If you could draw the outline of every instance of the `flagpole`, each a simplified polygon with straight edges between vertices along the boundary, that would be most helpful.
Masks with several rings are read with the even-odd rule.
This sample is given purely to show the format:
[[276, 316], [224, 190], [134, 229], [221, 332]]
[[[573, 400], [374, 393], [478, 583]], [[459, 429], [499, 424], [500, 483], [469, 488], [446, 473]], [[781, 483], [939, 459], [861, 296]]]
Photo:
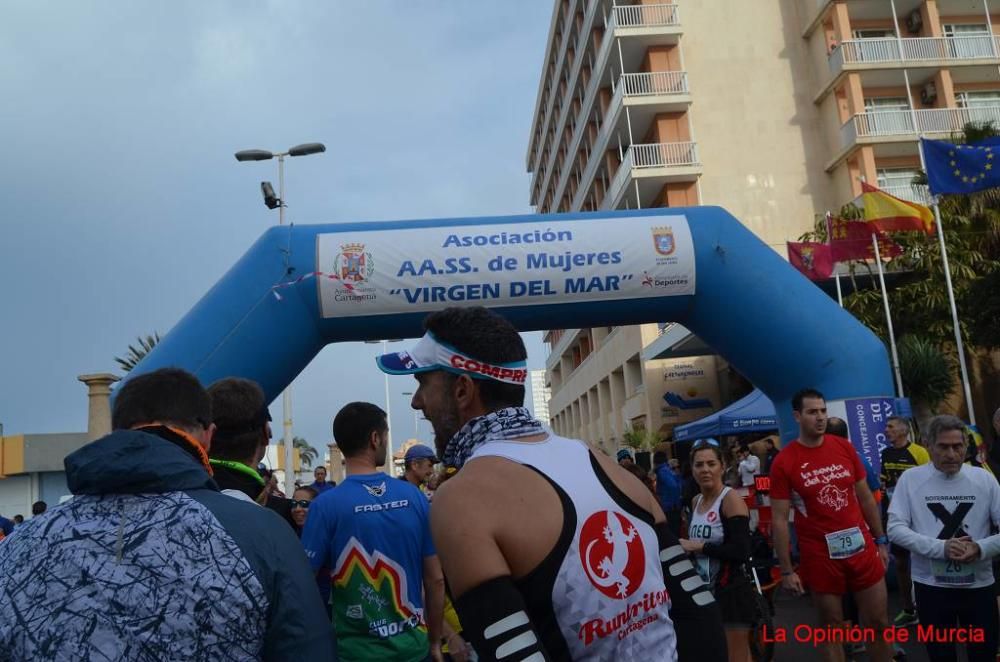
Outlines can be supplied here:
[[[839, 272], [836, 272], [837, 263], [834, 263], [835, 279], [838, 304], [842, 309], [844, 306]], [[832, 245], [832, 214], [828, 209], [825, 214], [827, 238], [827, 245]]]
[[[961, 335], [961, 329], [954, 294], [951, 276], [938, 200], [935, 194], [933, 207], [945, 278], [959, 362], [964, 394], [968, 409], [969, 421], [975, 427], [976, 422], [970, 382], [964, 351], [964, 346]], [[926, 174], [927, 170], [922, 142], [918, 136], [918, 149], [922, 168]]]
[[901, 398], [905, 397], [893, 327], [887, 291], [884, 278], [884, 274], [877, 236], [874, 232], [871, 236], [876, 260], [878, 268], [879, 279], [881, 287], [889, 337], [893, 367], [897, 384], [898, 396]]

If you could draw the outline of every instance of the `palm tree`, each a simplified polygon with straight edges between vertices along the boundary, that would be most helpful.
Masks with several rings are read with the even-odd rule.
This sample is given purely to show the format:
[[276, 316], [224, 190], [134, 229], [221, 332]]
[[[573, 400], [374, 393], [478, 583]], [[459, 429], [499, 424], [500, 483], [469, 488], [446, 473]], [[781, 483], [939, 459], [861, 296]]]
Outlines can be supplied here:
[[318, 457], [319, 453], [317, 449], [312, 446], [304, 439], [300, 437], [294, 437], [292, 441], [293, 447], [294, 448], [299, 450], [300, 460], [303, 466], [311, 467], [314, 461]]
[[623, 439], [625, 445], [638, 451], [647, 451], [652, 449], [660, 440], [657, 434], [639, 427], [638, 429], [629, 429], [624, 432]]
[[910, 334], [901, 338], [898, 344], [899, 364], [906, 392], [913, 404], [914, 414], [921, 431], [934, 414], [939, 404], [947, 398], [955, 387], [955, 367], [950, 355], [944, 353], [939, 345], [924, 337]]
[[144, 338], [140, 336], [136, 338], [140, 346], [129, 345], [127, 354], [123, 357], [115, 357], [115, 360], [124, 372], [129, 372], [158, 344], [161, 338], [155, 330], [152, 335], [148, 335]]

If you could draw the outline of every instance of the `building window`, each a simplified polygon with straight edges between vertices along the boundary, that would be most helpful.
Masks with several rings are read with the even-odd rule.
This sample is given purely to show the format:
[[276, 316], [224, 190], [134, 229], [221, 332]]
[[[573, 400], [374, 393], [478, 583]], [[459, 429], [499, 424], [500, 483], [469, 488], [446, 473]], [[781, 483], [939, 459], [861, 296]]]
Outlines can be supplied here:
[[963, 123], [973, 122], [979, 124], [991, 123], [995, 125], [1000, 125], [1000, 90], [992, 91], [974, 91], [957, 93], [956, 98], [958, 108], [966, 109], [962, 119]]
[[853, 30], [853, 35], [854, 39], [894, 39], [896, 36], [893, 29], [859, 29], [857, 30]]
[[918, 169], [902, 167], [903, 168], [877, 168], [877, 186], [891, 195], [913, 201], [922, 201], [920, 191], [913, 186], [912, 182], [918, 174]]
[[909, 111], [909, 104], [907, 98], [905, 97], [871, 97], [865, 98], [865, 108], [866, 112], [895, 111], [900, 110], [905, 111]]
[[963, 108], [991, 107], [1000, 106], [1000, 89], [993, 91], [980, 91], [960, 92], [956, 94], [956, 98], [958, 107]]
[[991, 32], [988, 24], [978, 23], [969, 24], [944, 24], [943, 29], [945, 37], [949, 39], [949, 55], [954, 58], [981, 58], [993, 56], [993, 48]]
[[865, 115], [857, 118], [865, 123], [861, 130], [864, 135], [895, 135], [913, 132], [913, 119], [908, 102], [907, 97], [871, 97], [865, 99]]
[[983, 35], [990, 35], [990, 29], [986, 24], [978, 23], [971, 23], [969, 24], [944, 24], [943, 31], [945, 36], [951, 38], [958, 36]]

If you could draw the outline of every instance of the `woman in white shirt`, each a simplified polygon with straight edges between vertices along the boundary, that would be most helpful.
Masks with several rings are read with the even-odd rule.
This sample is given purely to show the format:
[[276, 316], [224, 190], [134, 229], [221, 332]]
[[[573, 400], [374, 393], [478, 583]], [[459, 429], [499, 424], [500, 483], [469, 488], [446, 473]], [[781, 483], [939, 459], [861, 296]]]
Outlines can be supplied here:
[[714, 439], [701, 439], [693, 445], [691, 453], [692, 472], [700, 491], [692, 501], [692, 513], [689, 526], [689, 539], [681, 539], [681, 546], [692, 556], [699, 573], [708, 584], [720, 605], [725, 625], [730, 662], [750, 662], [749, 636], [754, 620], [754, 587], [747, 568], [751, 550], [748, 508], [737, 492], [723, 484], [724, 464], [718, 441]]

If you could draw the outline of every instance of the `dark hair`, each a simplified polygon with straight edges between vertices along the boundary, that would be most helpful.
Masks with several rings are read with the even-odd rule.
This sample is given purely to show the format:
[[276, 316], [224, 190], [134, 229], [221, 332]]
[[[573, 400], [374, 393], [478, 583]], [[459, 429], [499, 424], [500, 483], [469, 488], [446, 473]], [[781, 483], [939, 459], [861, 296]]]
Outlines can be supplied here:
[[[470, 357], [494, 364], [500, 364], [526, 360], [527, 354], [523, 341], [514, 326], [503, 317], [483, 307], [451, 307], [429, 315], [424, 321], [424, 328], [433, 334], [437, 340], [450, 345]], [[523, 407], [525, 396], [525, 387], [489, 379], [476, 379], [483, 405], [491, 411], [508, 407]]]
[[259, 446], [266, 444], [265, 431], [268, 418], [264, 393], [260, 386], [251, 380], [232, 377], [222, 379], [212, 384], [207, 390], [210, 397], [214, 423], [217, 428], [212, 440], [211, 449], [212, 457], [229, 460], [243, 461], [254, 456]]
[[902, 423], [908, 430], [910, 425], [909, 421], [906, 417], [898, 415], [891, 415], [886, 420], [887, 424], [889, 422], [896, 421]]
[[17, 524], [23, 523], [24, 519], [23, 515], [19, 514], [17, 514], [13, 516], [13, 521]]
[[131, 429], [142, 424], [158, 422], [192, 430], [209, 427], [213, 418], [210, 398], [195, 376], [184, 370], [176, 368], [163, 368], [158, 370], [131, 378], [116, 393], [112, 416], [112, 429], [117, 430]]
[[721, 448], [719, 446], [706, 443], [700, 443], [702, 444], [695, 443], [691, 450], [689, 466], [691, 470], [693, 470], [694, 464], [694, 457], [696, 453], [705, 450], [709, 450], [713, 452], [719, 462], [725, 467], [726, 465]]
[[825, 401], [825, 398], [823, 394], [814, 388], [804, 388], [794, 394], [791, 402], [793, 411], [801, 412], [804, 398], [817, 398]]
[[624, 468], [638, 478], [650, 491], [655, 493], [655, 488], [652, 482], [652, 478], [649, 472], [641, 466], [636, 464], [630, 464]]
[[333, 424], [333, 433], [336, 444], [345, 457], [354, 457], [366, 448], [372, 432], [385, 432], [388, 428], [386, 414], [381, 408], [373, 404], [365, 402], [353, 402], [344, 406], [336, 415]]
[[35, 516], [42, 514], [47, 510], [47, 506], [46, 502], [42, 501], [37, 501], [32, 504], [31, 511], [32, 509], [32, 515]]
[[837, 417], [830, 417], [827, 421], [826, 433], [844, 438], [849, 438], [848, 426], [845, 421]]
[[314, 467], [313, 472], [314, 473], [320, 469], [324, 469], [322, 470], [326, 473], [328, 473], [326, 466], [322, 464], [321, 464]]
[[301, 491], [305, 491], [311, 495], [312, 499], [314, 499], [318, 496], [318, 492], [313, 488], [309, 486], [298, 486], [292, 491], [294, 496], [294, 492]]

